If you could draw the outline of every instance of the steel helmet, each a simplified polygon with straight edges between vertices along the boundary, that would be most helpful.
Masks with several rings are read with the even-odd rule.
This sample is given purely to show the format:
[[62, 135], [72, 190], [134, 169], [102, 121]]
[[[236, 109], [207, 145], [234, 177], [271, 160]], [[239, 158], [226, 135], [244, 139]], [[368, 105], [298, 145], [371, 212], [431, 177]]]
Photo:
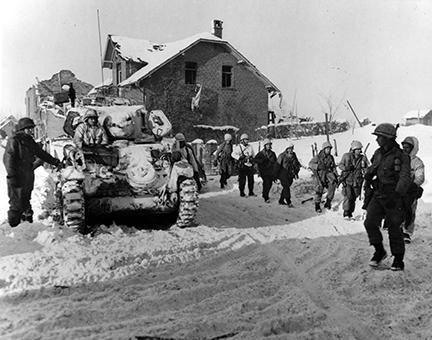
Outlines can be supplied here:
[[249, 139], [248, 135], [245, 133], [243, 133], [240, 138], [240, 141], [245, 139]]
[[354, 140], [353, 142], [352, 140], [351, 147], [350, 145], [351, 150], [362, 149], [363, 146], [362, 145], [360, 141], [358, 141]]
[[332, 148], [332, 146], [330, 142], [326, 141], [322, 144], [322, 150], [323, 150], [329, 147], [330, 148]]
[[26, 117], [19, 119], [19, 120], [16, 127], [16, 131], [18, 131], [22, 130], [26, 128], [33, 128], [35, 127], [35, 123], [34, 122], [31, 118]]
[[97, 112], [93, 109], [89, 109], [85, 112], [84, 117], [84, 121], [86, 121], [90, 118], [94, 117], [97, 118], [98, 116]]
[[396, 137], [396, 127], [393, 125], [389, 123], [382, 123], [377, 126], [372, 134], [379, 136], [383, 136], [387, 138], [395, 139]]
[[231, 134], [228, 134], [228, 133], [224, 135], [224, 140], [227, 141], [231, 141], [232, 139], [232, 138]]
[[269, 139], [267, 138], [263, 140], [263, 144], [264, 146], [268, 144], [272, 144], [272, 141]]
[[186, 140], [184, 134], [182, 133], [178, 133], [175, 135], [175, 139], [178, 141], [184, 141]]
[[408, 144], [414, 147], [415, 145], [414, 139], [411, 137], [406, 137], [402, 142], [402, 144]]

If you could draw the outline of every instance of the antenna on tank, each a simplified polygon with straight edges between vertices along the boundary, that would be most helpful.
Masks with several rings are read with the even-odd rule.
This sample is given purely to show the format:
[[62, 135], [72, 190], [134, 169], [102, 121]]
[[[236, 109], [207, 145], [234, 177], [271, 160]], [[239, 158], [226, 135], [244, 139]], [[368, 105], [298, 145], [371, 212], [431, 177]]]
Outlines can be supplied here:
[[100, 58], [101, 66], [100, 64], [101, 70], [101, 74], [102, 84], [101, 88], [103, 88], [104, 84], [103, 66], [102, 48], [101, 41], [101, 35], [100, 24], [99, 13], [99, 9], [97, 9], [97, 16], [98, 26], [99, 44], [100, 54]]

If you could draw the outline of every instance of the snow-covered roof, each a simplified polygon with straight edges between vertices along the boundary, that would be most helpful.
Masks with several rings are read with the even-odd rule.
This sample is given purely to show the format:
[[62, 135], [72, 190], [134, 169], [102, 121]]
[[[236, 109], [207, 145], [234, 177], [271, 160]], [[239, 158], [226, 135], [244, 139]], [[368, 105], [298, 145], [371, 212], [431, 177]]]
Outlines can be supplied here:
[[103, 82], [100, 83], [91, 89], [88, 93], [88, 95], [96, 94], [97, 93], [97, 89], [105, 87], [107, 87], [113, 84], [113, 82], [112, 77], [107, 77], [109, 78], [105, 78]]
[[119, 84], [120, 87], [129, 86], [149, 76], [158, 69], [179, 55], [200, 42], [207, 42], [223, 44], [229, 48], [231, 52], [238, 60], [243, 62], [250, 67], [252, 72], [268, 87], [280, 92], [278, 88], [238, 51], [230, 44], [226, 41], [217, 37], [209, 32], [203, 32], [184, 39], [168, 43], [156, 43], [146, 40], [132, 38], [114, 35], [109, 35], [105, 56], [104, 66], [108, 66], [110, 61], [108, 54], [108, 49], [111, 41], [119, 56], [124, 59], [145, 64], [145, 65]]
[[421, 110], [412, 110], [408, 112], [404, 115], [404, 119], [420, 118], [424, 118], [431, 110], [432, 109], [423, 109]]
[[209, 129], [213, 130], [222, 131], [232, 130], [236, 132], [240, 129], [234, 126], [229, 125], [219, 126], [201, 125], [195, 125], [192, 127], [198, 128]]

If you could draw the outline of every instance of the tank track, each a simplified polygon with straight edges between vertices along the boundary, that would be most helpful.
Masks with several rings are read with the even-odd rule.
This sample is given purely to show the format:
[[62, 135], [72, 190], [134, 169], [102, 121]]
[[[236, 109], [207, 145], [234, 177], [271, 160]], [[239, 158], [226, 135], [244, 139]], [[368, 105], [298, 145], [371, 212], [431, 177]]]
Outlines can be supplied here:
[[177, 222], [173, 225], [181, 228], [190, 227], [196, 226], [195, 219], [197, 211], [199, 205], [198, 200], [198, 196], [197, 187], [194, 179], [186, 179], [180, 183], [179, 188], [179, 208]]
[[63, 184], [61, 189], [62, 193], [62, 199], [63, 221], [64, 225], [70, 228], [74, 229], [78, 231], [82, 231], [85, 226], [85, 203], [83, 191], [82, 186], [82, 181], [72, 180], [71, 181], [67, 181]]

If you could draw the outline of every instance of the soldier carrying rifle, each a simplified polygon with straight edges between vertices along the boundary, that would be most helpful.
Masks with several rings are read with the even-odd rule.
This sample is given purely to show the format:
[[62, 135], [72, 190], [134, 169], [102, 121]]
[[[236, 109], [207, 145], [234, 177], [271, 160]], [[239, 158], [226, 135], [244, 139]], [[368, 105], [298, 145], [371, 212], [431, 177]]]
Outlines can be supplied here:
[[367, 158], [362, 153], [362, 144], [358, 141], [354, 140], [351, 144], [350, 151], [344, 154], [338, 166], [342, 172], [339, 179], [339, 184], [342, 184], [342, 193], [344, 197], [343, 206], [344, 211], [343, 216], [348, 219], [352, 218], [352, 215], [355, 209], [355, 200], [360, 196], [366, 169], [369, 165]]

